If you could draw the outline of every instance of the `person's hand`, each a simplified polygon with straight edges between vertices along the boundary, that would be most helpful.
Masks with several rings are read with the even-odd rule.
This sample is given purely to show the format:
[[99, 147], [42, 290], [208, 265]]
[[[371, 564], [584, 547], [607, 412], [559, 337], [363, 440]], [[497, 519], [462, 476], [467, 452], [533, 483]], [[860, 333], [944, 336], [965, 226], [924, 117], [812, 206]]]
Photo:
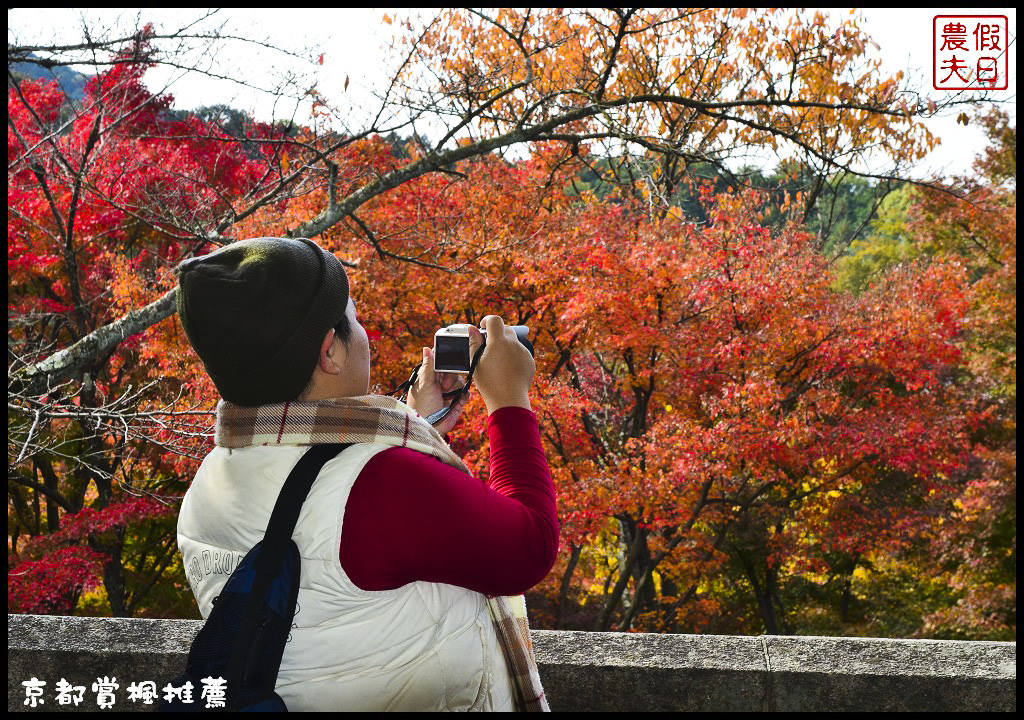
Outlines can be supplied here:
[[[410, 389], [406, 403], [421, 416], [425, 418], [450, 404], [451, 397], [445, 399], [441, 393], [459, 389], [464, 385], [465, 379], [462, 375], [435, 372], [432, 348], [424, 347], [422, 364], [415, 383]], [[434, 427], [442, 436], [446, 435], [455, 425], [468, 399], [468, 393], [463, 396], [452, 410]]]
[[[485, 403], [489, 414], [502, 407], [513, 406], [531, 409], [528, 392], [535, 373], [535, 362], [531, 353], [517, 338], [514, 330], [506, 326], [502, 318], [493, 314], [483, 318], [482, 324], [487, 332], [486, 346], [474, 373], [473, 380]], [[474, 357], [477, 350], [483, 343], [483, 337], [478, 329], [470, 327], [470, 358]]]

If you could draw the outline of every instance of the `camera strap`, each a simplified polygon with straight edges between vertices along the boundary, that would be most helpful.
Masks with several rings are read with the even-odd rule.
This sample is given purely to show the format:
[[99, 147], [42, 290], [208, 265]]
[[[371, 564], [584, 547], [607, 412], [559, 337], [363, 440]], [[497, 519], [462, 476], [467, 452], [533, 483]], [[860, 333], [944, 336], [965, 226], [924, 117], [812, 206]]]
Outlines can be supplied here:
[[[461, 388], [443, 393], [442, 398], [452, 397], [450, 404], [425, 418], [429, 424], [435, 425], [442, 420], [451, 412], [461, 399], [469, 390], [475, 370], [486, 345], [486, 340], [477, 350], [472, 358], [466, 382]], [[408, 379], [388, 394], [393, 395], [402, 392], [400, 400], [404, 402], [409, 391], [416, 382], [422, 364], [417, 364]]]
[[467, 379], [463, 386], [457, 390], [450, 391], [450, 393], [443, 393], [442, 397], [451, 394], [454, 396], [449, 406], [429, 415], [426, 419], [429, 424], [435, 425], [446, 417], [455, 407], [460, 400], [469, 390], [475, 370], [486, 346], [486, 339], [477, 350], [474, 355], [471, 362]]

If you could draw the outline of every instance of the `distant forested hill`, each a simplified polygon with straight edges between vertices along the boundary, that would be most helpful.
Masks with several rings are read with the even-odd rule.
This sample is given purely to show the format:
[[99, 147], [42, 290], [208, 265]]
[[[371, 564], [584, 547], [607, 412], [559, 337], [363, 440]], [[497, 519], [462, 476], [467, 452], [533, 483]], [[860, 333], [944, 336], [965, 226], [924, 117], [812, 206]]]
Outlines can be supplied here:
[[16, 76], [33, 78], [51, 81], [56, 80], [69, 101], [73, 103], [79, 103], [84, 97], [84, 87], [90, 77], [65, 66], [58, 66], [51, 68], [47, 68], [32, 62], [19, 62], [10, 64], [9, 68]]

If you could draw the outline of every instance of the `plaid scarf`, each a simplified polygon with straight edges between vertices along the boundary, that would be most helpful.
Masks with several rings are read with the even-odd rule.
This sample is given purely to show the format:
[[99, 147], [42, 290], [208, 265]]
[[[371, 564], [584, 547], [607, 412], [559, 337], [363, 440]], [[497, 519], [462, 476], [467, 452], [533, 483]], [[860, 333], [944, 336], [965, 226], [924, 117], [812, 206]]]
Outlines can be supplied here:
[[[216, 446], [231, 448], [262, 445], [309, 445], [329, 443], [377, 443], [410, 448], [431, 456], [469, 475], [465, 464], [450, 448], [437, 431], [405, 404], [386, 396], [368, 395], [309, 402], [295, 402], [248, 407], [241, 406], [222, 400], [218, 403], [215, 433]], [[518, 711], [550, 711], [541, 683], [530, 637], [524, 596], [487, 596], [487, 603], [511, 676]]]

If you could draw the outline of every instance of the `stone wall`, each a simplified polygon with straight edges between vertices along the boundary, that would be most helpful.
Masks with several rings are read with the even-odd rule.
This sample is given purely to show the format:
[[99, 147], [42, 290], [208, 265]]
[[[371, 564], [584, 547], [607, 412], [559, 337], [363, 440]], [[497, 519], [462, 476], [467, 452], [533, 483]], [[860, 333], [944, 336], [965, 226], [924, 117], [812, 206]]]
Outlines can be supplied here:
[[[533, 631], [533, 637], [541, 675], [553, 711], [827, 711], [831, 710], [914, 711], [1015, 711], [1016, 643], [775, 636], [753, 637]], [[127, 700], [129, 683], [156, 680], [159, 686], [182, 669], [189, 645], [200, 625], [200, 621], [90, 618], [8, 615], [8, 711], [98, 710], [92, 686], [100, 677], [117, 677], [114, 711], [150, 710], [153, 706]], [[60, 706], [56, 701], [55, 685], [61, 680], [86, 688], [81, 706]], [[24, 682], [36, 678], [46, 682], [40, 706], [27, 707]]]

